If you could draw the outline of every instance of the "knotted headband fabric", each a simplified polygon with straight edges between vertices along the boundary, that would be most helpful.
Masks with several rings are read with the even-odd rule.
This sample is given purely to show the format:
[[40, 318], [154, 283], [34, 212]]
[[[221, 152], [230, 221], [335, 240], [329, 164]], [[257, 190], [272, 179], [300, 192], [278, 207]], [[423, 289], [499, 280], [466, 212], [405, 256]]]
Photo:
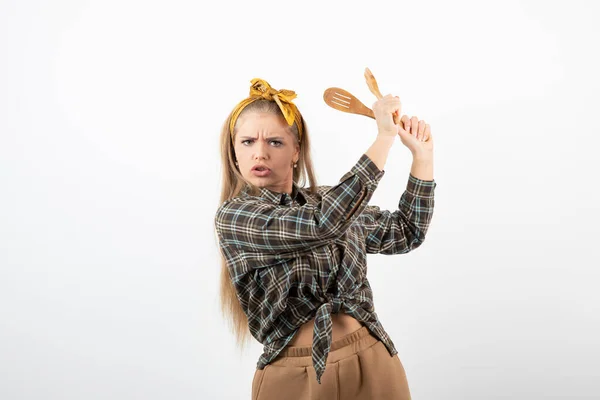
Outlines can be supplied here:
[[253, 78], [251, 84], [249, 97], [237, 104], [232, 115], [230, 122], [230, 130], [233, 140], [233, 135], [235, 124], [240, 114], [246, 106], [259, 99], [265, 99], [271, 101], [275, 101], [278, 105], [288, 125], [292, 126], [295, 120], [298, 128], [299, 142], [302, 138], [302, 125], [301, 116], [296, 106], [292, 101], [297, 96], [294, 91], [285, 89], [280, 90], [276, 90], [271, 87], [269, 83], [262, 79], [258, 78]]

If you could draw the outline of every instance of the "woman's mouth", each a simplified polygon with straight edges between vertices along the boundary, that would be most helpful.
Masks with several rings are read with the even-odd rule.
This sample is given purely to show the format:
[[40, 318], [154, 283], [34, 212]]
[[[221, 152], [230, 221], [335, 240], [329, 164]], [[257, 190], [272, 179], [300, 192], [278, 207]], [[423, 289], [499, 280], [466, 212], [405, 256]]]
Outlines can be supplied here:
[[257, 168], [252, 170], [251, 172], [256, 176], [261, 177], [265, 177], [270, 175], [271, 174], [271, 170], [268, 169], [263, 167], [259, 167]]

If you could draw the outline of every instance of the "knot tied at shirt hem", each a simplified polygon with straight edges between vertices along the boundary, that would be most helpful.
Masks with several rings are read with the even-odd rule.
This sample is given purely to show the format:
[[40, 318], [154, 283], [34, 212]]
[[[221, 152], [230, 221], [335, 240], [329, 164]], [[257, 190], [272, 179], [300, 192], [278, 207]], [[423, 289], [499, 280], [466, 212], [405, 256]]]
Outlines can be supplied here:
[[343, 298], [326, 294], [327, 301], [318, 308], [315, 318], [313, 333], [312, 356], [313, 366], [315, 370], [318, 383], [321, 384], [321, 378], [325, 370], [326, 361], [331, 347], [332, 333], [332, 314], [339, 313], [343, 303]]

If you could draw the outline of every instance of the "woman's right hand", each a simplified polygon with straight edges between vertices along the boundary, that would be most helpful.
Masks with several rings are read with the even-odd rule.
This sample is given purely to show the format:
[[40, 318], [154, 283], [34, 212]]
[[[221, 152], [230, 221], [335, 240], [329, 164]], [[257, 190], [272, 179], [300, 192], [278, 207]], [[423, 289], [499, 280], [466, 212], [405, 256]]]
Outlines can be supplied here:
[[373, 103], [372, 108], [378, 128], [378, 135], [385, 136], [390, 136], [394, 137], [398, 134], [400, 126], [395, 124], [393, 118], [394, 113], [400, 117], [401, 111], [401, 103], [399, 97], [389, 94]]

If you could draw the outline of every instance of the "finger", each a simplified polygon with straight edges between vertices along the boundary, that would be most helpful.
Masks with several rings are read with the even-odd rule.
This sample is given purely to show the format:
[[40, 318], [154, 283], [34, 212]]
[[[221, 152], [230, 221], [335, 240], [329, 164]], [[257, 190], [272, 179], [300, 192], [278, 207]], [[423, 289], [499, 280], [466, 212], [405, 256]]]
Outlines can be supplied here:
[[430, 125], [428, 124], [425, 125], [424, 137], [424, 141], [428, 141], [431, 134]]
[[400, 100], [394, 97], [390, 97], [385, 99], [383, 104], [382, 111], [385, 111], [385, 113], [390, 115], [394, 124], [395, 125], [396, 125], [396, 121], [394, 119], [395, 115], [399, 114], [400, 112]]
[[395, 104], [400, 101], [399, 97], [397, 96], [388, 95], [383, 99], [389, 104]]
[[391, 105], [394, 106], [400, 103], [400, 101], [399, 97], [395, 96], [394, 97], [390, 97], [385, 99], [387, 105]]
[[401, 110], [401, 102], [399, 97], [397, 96], [396, 95], [393, 99], [393, 103], [394, 111], [399, 117]]
[[416, 137], [418, 129], [418, 120], [416, 116], [413, 116], [411, 119], [411, 134]]
[[383, 110], [391, 115], [394, 125], [397, 125], [395, 120], [395, 116], [400, 114], [401, 106], [399, 98], [396, 96], [387, 95], [390, 97], [386, 97], [383, 101]]
[[392, 97], [385, 97], [375, 102], [380, 104], [380, 107], [382, 111], [392, 113], [394, 110], [394, 98]]
[[403, 126], [405, 131], [409, 132], [410, 130], [410, 120], [407, 115], [403, 115], [401, 118], [401, 126]]
[[418, 140], [422, 141], [425, 129], [425, 121], [420, 119], [418, 127], [418, 132], [417, 136]]

